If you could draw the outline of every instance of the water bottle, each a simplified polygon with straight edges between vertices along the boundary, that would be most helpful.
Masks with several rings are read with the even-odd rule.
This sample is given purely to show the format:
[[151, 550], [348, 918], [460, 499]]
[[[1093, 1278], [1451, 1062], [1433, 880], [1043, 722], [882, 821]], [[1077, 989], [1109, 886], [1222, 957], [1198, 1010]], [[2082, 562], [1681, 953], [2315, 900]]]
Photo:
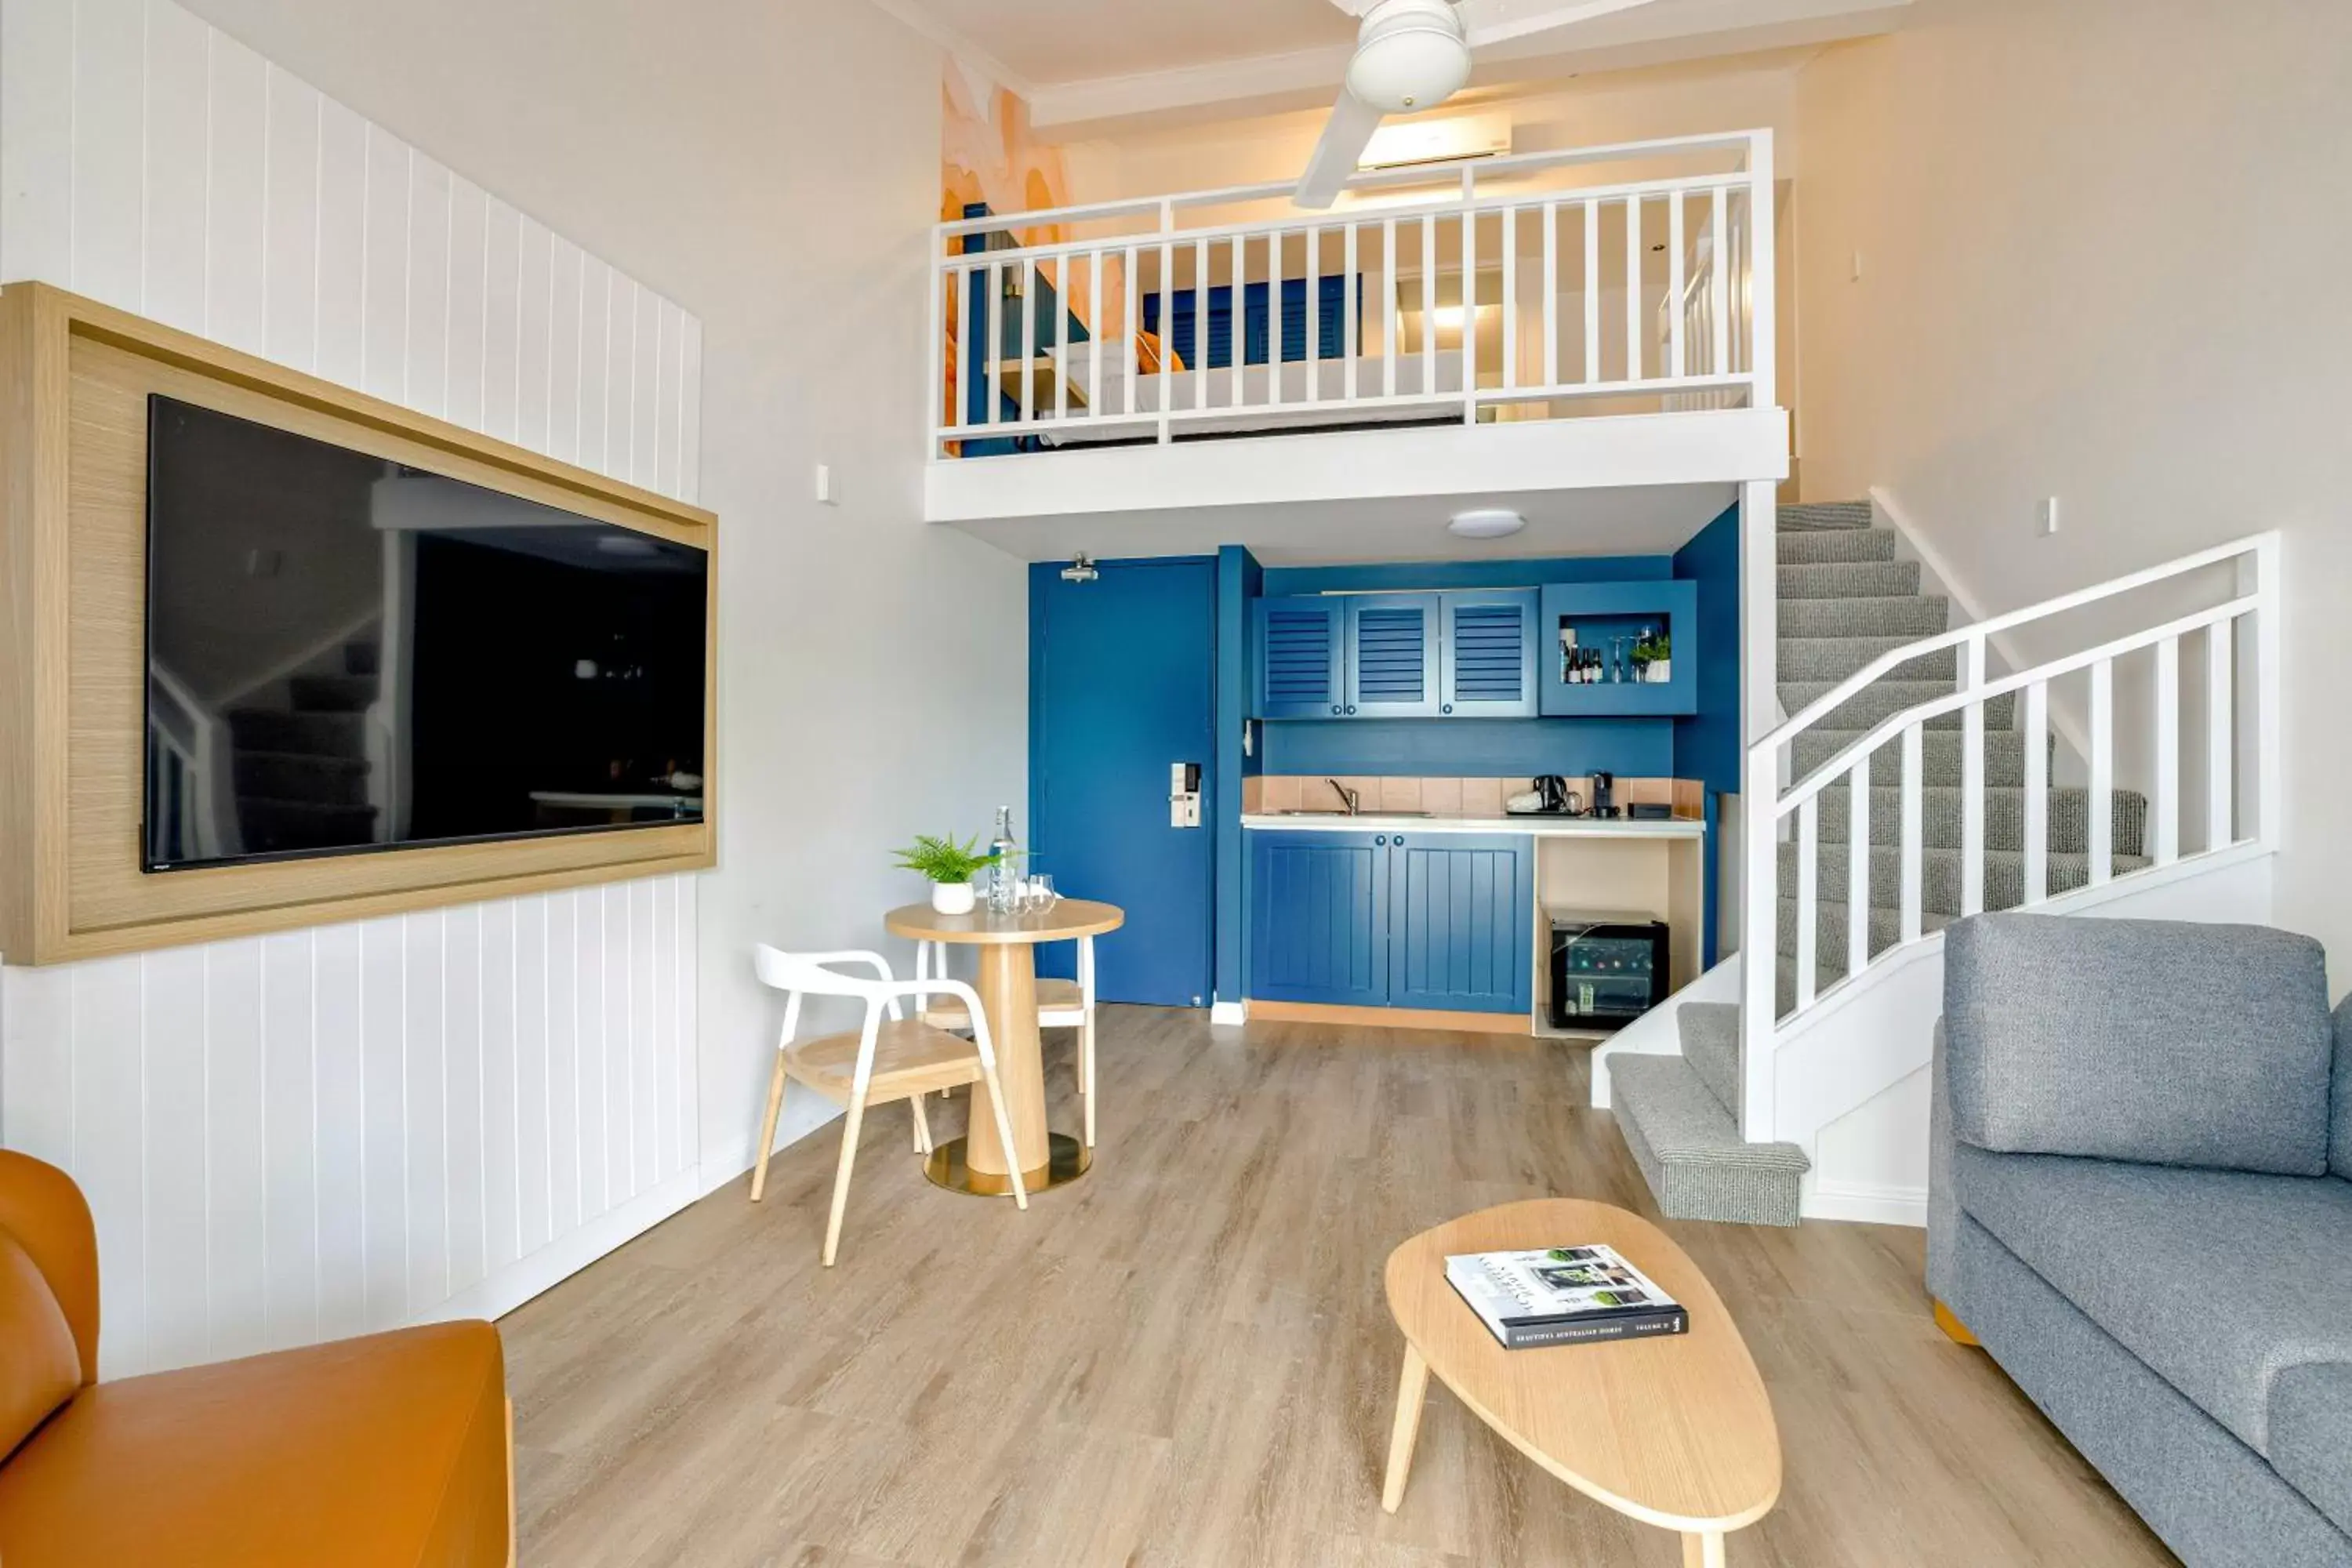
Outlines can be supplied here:
[[1014, 913], [1018, 900], [1018, 847], [1013, 837], [1009, 805], [999, 808], [991, 852], [994, 858], [991, 866], [986, 893], [986, 906], [992, 914], [1007, 915]]

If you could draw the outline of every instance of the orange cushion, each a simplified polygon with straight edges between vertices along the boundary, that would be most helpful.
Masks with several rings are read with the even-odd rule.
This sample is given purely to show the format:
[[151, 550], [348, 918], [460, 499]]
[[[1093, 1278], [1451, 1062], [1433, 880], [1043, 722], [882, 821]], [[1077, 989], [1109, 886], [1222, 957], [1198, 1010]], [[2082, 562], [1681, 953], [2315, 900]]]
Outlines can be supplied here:
[[502, 1354], [496, 1329], [478, 1321], [428, 1326], [87, 1387], [0, 1470], [0, 1558], [8, 1568], [169, 1563], [179, 1568], [286, 1568], [331, 1563], [358, 1568], [506, 1564], [511, 1520]]
[[48, 1416], [73, 1397], [81, 1383], [79, 1352], [67, 1319], [39, 1268], [10, 1231], [0, 1227], [0, 1458], [13, 1450]]

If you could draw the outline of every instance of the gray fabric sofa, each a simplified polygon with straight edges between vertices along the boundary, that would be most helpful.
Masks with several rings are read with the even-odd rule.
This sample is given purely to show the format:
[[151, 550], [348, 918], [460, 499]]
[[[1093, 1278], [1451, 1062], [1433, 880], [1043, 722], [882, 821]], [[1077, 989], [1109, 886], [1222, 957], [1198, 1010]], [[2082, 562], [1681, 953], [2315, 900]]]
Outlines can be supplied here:
[[2189, 1568], [2352, 1568], [2352, 998], [2329, 1015], [2323, 952], [2311, 940], [2263, 928], [1990, 914], [1947, 929], [1945, 1015], [1935, 1048], [1928, 1288]]

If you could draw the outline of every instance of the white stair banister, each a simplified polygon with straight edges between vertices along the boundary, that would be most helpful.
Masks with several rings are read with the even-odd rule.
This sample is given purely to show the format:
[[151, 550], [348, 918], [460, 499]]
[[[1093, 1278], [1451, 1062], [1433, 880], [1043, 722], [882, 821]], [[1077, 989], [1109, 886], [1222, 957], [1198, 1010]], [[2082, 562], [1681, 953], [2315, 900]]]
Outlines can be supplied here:
[[2101, 886], [2112, 879], [2115, 758], [2115, 733], [2112, 659], [2094, 663], [2089, 671], [2090, 743], [2087, 836], [2089, 885]]

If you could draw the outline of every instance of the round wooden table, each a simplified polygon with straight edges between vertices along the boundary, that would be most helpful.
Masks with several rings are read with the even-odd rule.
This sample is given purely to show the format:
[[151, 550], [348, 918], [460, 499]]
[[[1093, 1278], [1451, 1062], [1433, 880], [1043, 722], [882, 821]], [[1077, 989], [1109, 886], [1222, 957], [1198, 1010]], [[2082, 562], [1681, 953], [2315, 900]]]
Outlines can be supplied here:
[[1108, 934], [1124, 923], [1124, 911], [1108, 903], [1063, 899], [1043, 911], [999, 916], [982, 907], [964, 915], [942, 915], [927, 904], [903, 906], [886, 916], [886, 930], [900, 938], [978, 947], [979, 971], [975, 985], [989, 1028], [1013, 1142], [1011, 1152], [1003, 1148], [991, 1116], [975, 1112], [967, 1137], [940, 1143], [926, 1163], [926, 1174], [939, 1186], [986, 1195], [1010, 1195], [1010, 1171], [1018, 1168], [1030, 1193], [1067, 1183], [1086, 1172], [1091, 1154], [1079, 1139], [1048, 1131], [1035, 993], [1034, 944]]

